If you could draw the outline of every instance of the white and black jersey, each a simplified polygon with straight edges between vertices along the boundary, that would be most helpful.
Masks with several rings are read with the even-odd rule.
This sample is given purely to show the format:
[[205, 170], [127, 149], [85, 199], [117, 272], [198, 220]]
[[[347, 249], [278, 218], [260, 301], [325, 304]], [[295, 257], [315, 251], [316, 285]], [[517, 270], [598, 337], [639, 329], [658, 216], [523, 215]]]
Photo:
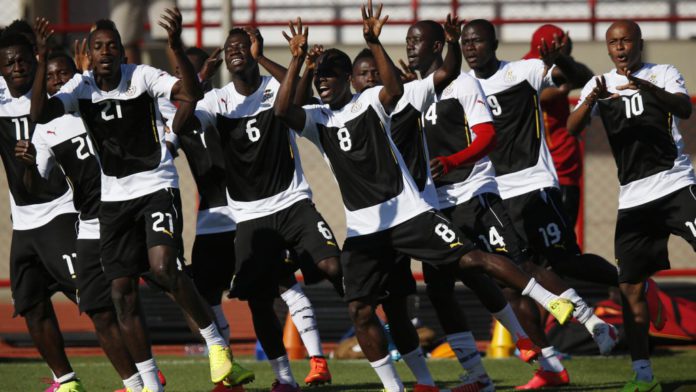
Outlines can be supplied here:
[[379, 100], [379, 92], [382, 87], [378, 86], [366, 90], [361, 94], [356, 94], [349, 103], [339, 110], [333, 110], [327, 106], [305, 106], [306, 119], [302, 135], [314, 143], [318, 148], [331, 168], [340, 189], [346, 213], [348, 237], [364, 235], [388, 229], [432, 208], [421, 196], [399, 152], [391, 140], [389, 126], [389, 117]]
[[204, 129], [215, 127], [218, 131], [226, 169], [227, 188], [237, 223], [269, 215], [289, 207], [297, 201], [311, 197], [309, 186], [304, 176], [295, 140], [295, 134], [275, 116], [273, 108], [279, 86], [278, 81], [268, 76], [264, 76], [258, 89], [249, 96], [240, 95], [231, 83], [220, 89], [211, 90], [197, 105], [196, 115]]
[[[614, 69], [604, 75], [609, 93], [621, 95], [611, 99], [599, 100], [593, 108], [592, 113], [601, 117], [618, 169], [618, 176], [620, 184], [619, 209], [635, 207], [660, 198], [696, 182], [696, 178], [690, 159], [684, 152], [684, 144], [678, 128], [679, 119], [664, 108], [653, 93], [637, 90], [617, 90], [616, 87], [627, 84], [629, 80]], [[646, 63], [633, 76], [648, 81], [670, 93], [688, 94], [683, 77], [674, 66], [665, 64], [652, 64]], [[594, 79], [585, 84], [578, 105], [582, 105], [585, 99], [597, 84]]]
[[423, 198], [435, 208], [438, 208], [437, 199], [434, 189], [434, 184], [430, 174], [429, 159], [423, 125], [423, 115], [432, 102], [435, 94], [435, 88], [432, 74], [422, 80], [415, 80], [404, 84], [404, 92], [391, 115], [391, 124], [390, 128], [392, 140], [401, 154], [405, 164]]
[[[485, 94], [494, 122], [497, 138], [497, 146], [489, 155], [494, 166], [501, 198], [506, 199], [546, 187], [558, 187], [558, 181], [552, 159], [545, 141], [544, 123], [539, 100], [539, 92], [544, 88], [553, 85], [551, 69], [547, 69], [543, 61], [536, 59], [509, 62], [501, 61], [497, 72], [487, 79], [477, 78]], [[475, 74], [472, 70], [468, 73], [475, 78]]]
[[164, 139], [164, 125], [158, 103], [158, 98], [170, 99], [171, 89], [178, 79], [165, 72], [146, 65], [123, 64], [121, 68], [121, 80], [117, 88], [111, 91], [102, 91], [97, 85], [91, 72], [79, 75], [64, 85], [56, 96], [63, 102], [66, 112], [79, 112], [93, 141], [102, 168], [102, 201], [120, 201], [131, 200], [167, 188], [178, 187], [178, 176]]
[[198, 130], [183, 134], [179, 137], [172, 133], [167, 135], [177, 148], [181, 148], [184, 152], [192, 175], [197, 186], [198, 194], [198, 201], [196, 235], [211, 234], [232, 231], [236, 229], [233, 212], [229, 204], [227, 192], [227, 176], [223, 151], [219, 135], [216, 129], [211, 127], [204, 131]]
[[74, 114], [67, 114], [44, 124], [38, 124], [35, 129], [32, 141], [36, 149], [36, 163], [39, 174], [46, 179], [58, 165], [68, 179], [73, 191], [74, 208], [80, 212], [80, 220], [87, 220], [96, 219], [100, 205], [101, 191], [100, 169], [93, 144], [80, 117]]
[[35, 130], [35, 125], [29, 119], [31, 91], [24, 95], [17, 98], [12, 97], [7, 87], [1, 87], [0, 92], [0, 154], [5, 170], [9, 187], [13, 230], [27, 230], [41, 227], [60, 214], [69, 213], [74, 213], [72, 194], [65, 177], [58, 167], [54, 167], [51, 171], [47, 173], [48, 182], [40, 193], [30, 193], [24, 185], [23, 180], [26, 166], [15, 157], [14, 149], [19, 140], [31, 140]]
[[[493, 121], [480, 85], [474, 78], [465, 73], [461, 73], [458, 77], [447, 86], [435, 99], [426, 112], [424, 119], [427, 143], [430, 156], [447, 156], [458, 152], [470, 146], [476, 138], [476, 134], [470, 130], [475, 125]], [[488, 157], [483, 157], [473, 165], [464, 165], [454, 169], [437, 180], [435, 184], [441, 209], [449, 208], [465, 202], [477, 195], [484, 193], [498, 193], [493, 165]]]

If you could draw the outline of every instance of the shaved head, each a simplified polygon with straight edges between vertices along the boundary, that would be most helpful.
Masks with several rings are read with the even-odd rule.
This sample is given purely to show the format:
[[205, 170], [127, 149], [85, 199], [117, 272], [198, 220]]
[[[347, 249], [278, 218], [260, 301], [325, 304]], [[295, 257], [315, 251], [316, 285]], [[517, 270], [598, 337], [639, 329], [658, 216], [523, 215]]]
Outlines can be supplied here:
[[607, 31], [606, 36], [609, 37], [610, 33], [616, 29], [624, 29], [633, 35], [634, 34], [634, 38], [638, 40], [642, 39], [642, 32], [640, 26], [635, 22], [631, 20], [620, 20], [611, 24]]
[[624, 73], [628, 70], [633, 72], [639, 69], [642, 65], [642, 57], [643, 43], [641, 29], [634, 21], [626, 20], [621, 20], [613, 23], [607, 30], [605, 37], [609, 56], [620, 74]]

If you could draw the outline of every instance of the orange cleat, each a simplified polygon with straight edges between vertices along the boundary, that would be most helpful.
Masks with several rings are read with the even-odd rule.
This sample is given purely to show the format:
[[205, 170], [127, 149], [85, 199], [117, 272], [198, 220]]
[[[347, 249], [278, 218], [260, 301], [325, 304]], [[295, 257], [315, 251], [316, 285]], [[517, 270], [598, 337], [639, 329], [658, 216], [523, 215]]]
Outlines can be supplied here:
[[519, 355], [520, 359], [527, 363], [530, 363], [538, 358], [541, 352], [540, 348], [533, 343], [528, 337], [518, 337], [516, 346], [519, 351]]
[[328, 363], [324, 357], [311, 357], [310, 362], [310, 371], [304, 380], [306, 384], [314, 386], [319, 385], [326, 384], [330, 384], [332, 380], [331, 374], [328, 368]]
[[158, 377], [160, 382], [162, 386], [166, 386], [167, 381], [163, 373], [158, 368]]
[[653, 325], [658, 331], [663, 329], [667, 321], [665, 316], [663, 305], [659, 297], [658, 288], [657, 283], [652, 279], [650, 278], [645, 281], [645, 295], [648, 307], [650, 320]]
[[538, 369], [532, 379], [527, 384], [515, 387], [516, 390], [529, 390], [538, 389], [546, 387], [568, 385], [570, 382], [568, 373], [566, 369], [561, 372], [546, 371], [542, 369]]
[[436, 386], [431, 386], [420, 384], [415, 384], [414, 387], [413, 392], [440, 392], [440, 389]]

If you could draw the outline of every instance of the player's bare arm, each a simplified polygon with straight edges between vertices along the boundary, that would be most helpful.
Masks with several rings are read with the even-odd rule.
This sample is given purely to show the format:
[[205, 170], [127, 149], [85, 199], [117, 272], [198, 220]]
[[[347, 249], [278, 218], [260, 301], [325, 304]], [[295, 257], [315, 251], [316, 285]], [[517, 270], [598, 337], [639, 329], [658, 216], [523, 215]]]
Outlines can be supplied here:
[[55, 98], [49, 99], [47, 95], [46, 84], [46, 78], [47, 58], [48, 50], [47, 43], [54, 33], [47, 19], [43, 18], [37, 18], [34, 24], [34, 30], [36, 38], [37, 53], [38, 61], [32, 89], [30, 116], [31, 121], [39, 123], [45, 123], [50, 121], [65, 114], [65, 110], [61, 101]]
[[363, 22], [363, 35], [368, 47], [371, 51], [373, 55], [384, 87], [380, 91], [379, 98], [387, 113], [391, 112], [403, 94], [403, 84], [391, 59], [386, 52], [379, 39], [383, 27], [386, 23], [388, 19], [388, 14], [380, 19], [383, 6], [380, 2], [376, 12], [373, 9], [372, 0], [368, 0], [367, 6], [361, 4], [361, 10]]
[[46, 181], [40, 174], [38, 171], [36, 161], [36, 150], [33, 144], [28, 140], [19, 140], [16, 145], [14, 151], [16, 158], [25, 165], [23, 180], [24, 185], [30, 193], [39, 193]]
[[585, 85], [593, 76], [587, 67], [583, 66], [578, 63], [570, 56], [563, 53], [563, 50], [568, 43], [569, 36], [567, 32], [561, 38], [554, 34], [554, 38], [552, 42], [548, 43], [542, 38], [539, 48], [540, 57], [549, 69], [555, 64], [557, 66], [551, 70], [554, 83], [559, 84], [568, 82], [577, 87]]
[[595, 78], [596, 85], [590, 94], [585, 99], [582, 105], [570, 114], [567, 124], [567, 130], [572, 135], [577, 135], [588, 125], [593, 107], [599, 99], [606, 99], [618, 97], [618, 94], [610, 94], [607, 89], [604, 76], [600, 76]]
[[672, 113], [678, 117], [684, 119], [688, 119], [692, 112], [692, 106], [688, 95], [681, 93], [671, 93], [646, 80], [634, 76], [630, 70], [625, 70], [624, 72], [629, 81], [626, 85], [616, 86], [617, 90], [634, 90], [654, 94], [658, 99], [658, 101], [664, 110]]
[[435, 88], [438, 93], [448, 86], [461, 73], [462, 57], [461, 48], [459, 44], [463, 22], [458, 20], [459, 17], [448, 14], [444, 25], [445, 39], [447, 47], [447, 53], [442, 65], [433, 73], [433, 80]]
[[168, 32], [168, 44], [175, 56], [176, 62], [181, 74], [181, 80], [174, 84], [171, 91], [171, 100], [195, 102], [203, 98], [203, 91], [197, 77], [193, 66], [185, 54], [181, 38], [182, 26], [182, 17], [179, 9], [175, 7], [174, 9], [166, 9], [164, 15], [161, 15], [161, 20], [157, 23]]
[[300, 130], [304, 128], [306, 117], [304, 110], [298, 105], [293, 104], [293, 99], [296, 93], [299, 73], [307, 52], [308, 27], [303, 27], [301, 19], [297, 18], [297, 29], [291, 20], [289, 24], [290, 35], [283, 31], [283, 35], [287, 40], [292, 57], [286, 74], [281, 82], [277, 97], [274, 106], [275, 115], [291, 128], [296, 130]]

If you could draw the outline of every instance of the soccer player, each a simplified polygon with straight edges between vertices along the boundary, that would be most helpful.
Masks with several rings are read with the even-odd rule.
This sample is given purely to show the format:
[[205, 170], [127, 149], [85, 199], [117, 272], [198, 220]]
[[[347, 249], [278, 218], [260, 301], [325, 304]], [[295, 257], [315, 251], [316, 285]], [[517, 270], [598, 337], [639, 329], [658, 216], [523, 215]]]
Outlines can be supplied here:
[[123, 64], [123, 49], [118, 32], [111, 21], [99, 20], [87, 39], [93, 70], [69, 81], [53, 98], [46, 98], [46, 56], [45, 41], [52, 33], [47, 21], [41, 20], [38, 24], [39, 55], [39, 61], [32, 93], [31, 118], [44, 123], [70, 112], [79, 113], [93, 142], [101, 167], [101, 203], [98, 215], [100, 226], [101, 256], [105, 275], [111, 282], [111, 290], [122, 334], [131, 355], [143, 377], [144, 386], [153, 391], [162, 392], [162, 386], [158, 378], [149, 376], [156, 367], [138, 303], [138, 276], [148, 269], [154, 281], [172, 295], [185, 312], [195, 321], [209, 348], [211, 379], [214, 383], [222, 381], [232, 373], [233, 369], [229, 348], [205, 309], [205, 304], [190, 280], [181, 270], [178, 259], [181, 227], [174, 224], [179, 213], [174, 206], [178, 180], [171, 156], [166, 148], [157, 99], [161, 97], [192, 101], [201, 95], [198, 82], [181, 44], [181, 15], [177, 9], [167, 11], [162, 23], [169, 33], [170, 46], [176, 55], [182, 74], [181, 80], [148, 66]]
[[[15, 155], [16, 144], [23, 140], [30, 140], [34, 132], [35, 123], [29, 120], [29, 102], [36, 63], [32, 44], [22, 35], [4, 33], [0, 39], [0, 71], [6, 86], [2, 94], [3, 103], [0, 107], [0, 126], [2, 130], [0, 141], [0, 152], [9, 185], [13, 233], [10, 252], [10, 278], [15, 314], [23, 317], [35, 345], [53, 373], [55, 381], [59, 384], [58, 391], [84, 391], [65, 354], [63, 341], [50, 298], [56, 291], [61, 291], [76, 302], [75, 237], [74, 226], [77, 220], [71, 192], [63, 174], [56, 167], [50, 174], [47, 186], [41, 192], [32, 193], [23, 184], [26, 167]], [[98, 299], [93, 304], [100, 305]]]
[[568, 119], [568, 131], [577, 135], [589, 121], [591, 116], [599, 116], [605, 128], [617, 166], [620, 186], [618, 214], [615, 235], [615, 252], [618, 265], [624, 322], [635, 375], [621, 391], [661, 391], [662, 387], [653, 374], [649, 358], [648, 330], [649, 318], [645, 295], [645, 279], [657, 271], [669, 268], [667, 245], [670, 234], [679, 235], [696, 249], [696, 178], [690, 159], [684, 152], [684, 144], [678, 129], [679, 119], [688, 119], [693, 111], [683, 77], [673, 65], [645, 63], [642, 56], [644, 46], [640, 27], [634, 21], [622, 20], [613, 23], [606, 32], [606, 42], [609, 56], [615, 68], [589, 81], [583, 88], [578, 104]]
[[[478, 19], [465, 24], [462, 39], [462, 50], [470, 69], [469, 74], [480, 82], [492, 115], [497, 135], [497, 144], [489, 156], [494, 167], [499, 191], [502, 203], [523, 243], [529, 245], [538, 263], [548, 263], [557, 273], [608, 285], [615, 284], [616, 270], [607, 261], [596, 255], [581, 255], [574, 236], [574, 229], [568, 225], [568, 221], [559, 201], [557, 177], [545, 142], [543, 123], [540, 114], [538, 94], [545, 86], [561, 81], [570, 80], [575, 83], [583, 76], [572, 59], [561, 54], [560, 36], [554, 42], [542, 45], [544, 61], [536, 59], [508, 62], [498, 60], [496, 56], [497, 42], [493, 25], [489, 21]], [[508, 297], [515, 306], [524, 327], [534, 341], [542, 347], [542, 367], [530, 382], [518, 388], [525, 389], [567, 384], [569, 380], [567, 373], [547, 342], [535, 307], [510, 291]], [[591, 334], [602, 354], [608, 354], [617, 342], [616, 329], [595, 316], [591, 308], [555, 274], [530, 262], [524, 262], [523, 266], [554, 292], [576, 304], [575, 317]]]
[[275, 116], [273, 106], [278, 94], [279, 83], [275, 78], [260, 75], [259, 64], [269, 69], [272, 74], [285, 73], [263, 55], [260, 35], [249, 29], [234, 28], [229, 33], [224, 46], [224, 59], [233, 81], [220, 89], [213, 89], [199, 102], [194, 114], [192, 106], [186, 103], [181, 105], [175, 118], [174, 129], [177, 134], [205, 131], [212, 127], [216, 128], [220, 138], [219, 144], [225, 160], [227, 191], [230, 197], [229, 203], [237, 225], [235, 244], [236, 267], [229, 295], [248, 301], [257, 335], [277, 378], [272, 390], [276, 392], [297, 391], [299, 387], [291, 371], [282, 338], [281, 325], [273, 309], [273, 301], [279, 294], [278, 286], [287, 274], [283, 261], [288, 248], [296, 252], [300, 260], [310, 261], [308, 268], [318, 268], [337, 288], [341, 289], [341, 277], [338, 246], [332, 231], [311, 202], [311, 192], [304, 176], [293, 132]]
[[572, 304], [551, 294], [505, 259], [475, 250], [475, 246], [459, 236], [459, 231], [422, 199], [389, 135], [389, 115], [403, 94], [403, 87], [378, 37], [387, 18], [380, 19], [381, 5], [374, 15], [370, 0], [367, 7], [362, 7], [364, 37], [375, 58], [384, 87], [371, 88], [358, 95], [351, 95], [349, 83], [352, 65], [346, 54], [336, 49], [326, 50], [319, 60], [314, 84], [324, 105], [311, 106], [304, 109], [291, 103], [299, 71], [306, 52], [307, 30], [299, 34], [291, 24], [292, 37], [286, 35], [293, 58], [276, 101], [276, 113], [293, 129], [301, 130], [302, 135], [318, 146], [333, 170], [341, 192], [347, 216], [348, 234], [342, 260], [349, 312], [356, 328], [356, 335], [363, 351], [388, 391], [403, 391], [403, 386], [388, 355], [382, 330], [373, 310], [383, 283], [392, 267], [396, 251], [437, 265], [459, 275], [469, 268], [483, 268], [534, 297], [562, 319], [572, 314]]

